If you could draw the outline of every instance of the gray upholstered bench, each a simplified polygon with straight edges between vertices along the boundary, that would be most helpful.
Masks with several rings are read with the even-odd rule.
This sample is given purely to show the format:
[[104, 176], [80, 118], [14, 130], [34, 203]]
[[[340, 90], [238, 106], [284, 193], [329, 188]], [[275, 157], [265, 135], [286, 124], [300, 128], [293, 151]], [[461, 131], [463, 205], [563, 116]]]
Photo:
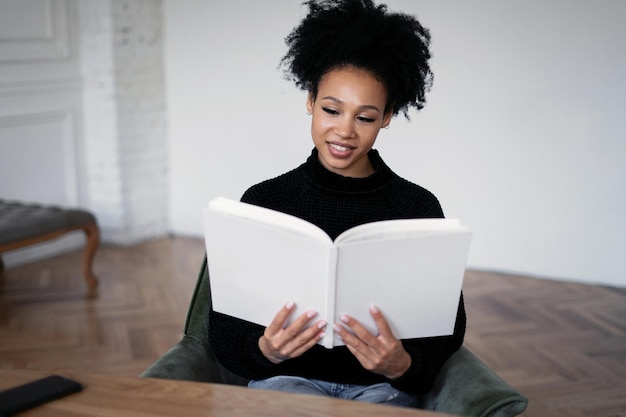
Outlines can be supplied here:
[[2, 253], [60, 237], [66, 233], [82, 230], [86, 235], [86, 244], [83, 262], [83, 271], [84, 277], [90, 287], [96, 287], [97, 280], [92, 270], [92, 265], [96, 250], [99, 244], [99, 229], [95, 217], [89, 212], [84, 210], [45, 206], [0, 200], [0, 271], [3, 271]]

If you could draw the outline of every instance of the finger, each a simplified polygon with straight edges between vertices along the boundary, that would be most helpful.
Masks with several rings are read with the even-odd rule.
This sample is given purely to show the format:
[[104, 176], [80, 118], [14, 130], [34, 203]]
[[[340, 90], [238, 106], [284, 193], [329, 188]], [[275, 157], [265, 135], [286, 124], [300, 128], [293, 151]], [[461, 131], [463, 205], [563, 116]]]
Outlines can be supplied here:
[[337, 336], [342, 340], [345, 345], [353, 355], [361, 364], [366, 369], [371, 369], [372, 365], [372, 357], [374, 353], [368, 346], [357, 337], [346, 329], [340, 324], [335, 324], [334, 329]]
[[345, 345], [360, 362], [366, 367], [366, 362], [370, 362], [373, 360], [376, 353], [369, 345], [355, 334], [349, 331], [341, 324], [335, 324], [334, 327], [336, 335], [342, 340]]
[[280, 333], [281, 344], [291, 351], [297, 349], [301, 346], [307, 344], [311, 338], [315, 338], [317, 334], [321, 332], [325, 328], [326, 324], [324, 321], [320, 321], [315, 325], [309, 325], [311, 320], [319, 314], [313, 310], [309, 310], [301, 315]]
[[346, 346], [351, 345], [355, 345], [359, 342], [359, 338], [349, 331], [342, 325], [336, 322], [333, 327], [334, 327], [334, 331], [336, 336], [340, 338]]
[[299, 316], [292, 324], [293, 326], [298, 328], [301, 329], [305, 327], [309, 324], [311, 320], [317, 316], [318, 316], [318, 312], [314, 310], [308, 310]]
[[375, 323], [379, 331], [379, 335], [385, 338], [395, 338], [391, 329], [388, 322], [378, 307], [373, 304], [370, 308], [370, 314], [374, 320]]
[[267, 328], [264, 334], [259, 340], [259, 347], [264, 355], [271, 361], [275, 363], [279, 363], [287, 359], [295, 357], [307, 350], [318, 342], [324, 335], [326, 326], [326, 322], [322, 320], [306, 330], [292, 336], [289, 334], [288, 329], [279, 331], [276, 335], [268, 335]]
[[292, 357], [298, 356], [308, 350], [316, 344], [324, 337], [326, 333], [325, 331], [327, 324], [324, 320], [318, 322], [305, 331], [298, 337], [297, 341], [294, 345]]
[[358, 321], [351, 316], [345, 314], [340, 317], [341, 321], [351, 329], [354, 334], [359, 339], [364, 343], [368, 345], [375, 345], [377, 342], [377, 336], [374, 335]]
[[272, 335], [276, 334], [282, 330], [288, 318], [291, 314], [295, 308], [295, 302], [289, 302], [282, 307], [276, 315], [272, 321], [266, 329], [267, 332]]
[[275, 356], [279, 357], [281, 361], [286, 359], [298, 357], [313, 346], [324, 336], [326, 325], [326, 321], [318, 321], [316, 324], [301, 332], [294, 335], [289, 334], [289, 328], [282, 332], [280, 336], [276, 338], [275, 350], [276, 350]]
[[289, 339], [294, 339], [297, 337], [308, 327], [311, 320], [319, 314], [313, 310], [309, 310], [297, 317], [289, 326], [284, 329], [284, 332]]

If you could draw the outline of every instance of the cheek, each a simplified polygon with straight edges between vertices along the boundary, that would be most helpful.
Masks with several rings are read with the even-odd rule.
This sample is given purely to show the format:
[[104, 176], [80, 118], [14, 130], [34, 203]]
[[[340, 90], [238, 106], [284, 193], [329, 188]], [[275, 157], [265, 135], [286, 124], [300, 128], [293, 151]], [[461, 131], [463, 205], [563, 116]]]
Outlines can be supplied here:
[[328, 131], [332, 129], [332, 123], [329, 122], [323, 119], [317, 118], [319, 119], [314, 119], [311, 126], [311, 130], [314, 134], [319, 135], [321, 135]]
[[314, 142], [317, 142], [319, 139], [321, 135], [319, 128], [319, 124], [315, 121], [314, 120], [311, 124], [311, 135]]
[[373, 128], [369, 128], [361, 132], [360, 133], [361, 138], [362, 137], [364, 141], [373, 143], [376, 139], [379, 132], [379, 129]]

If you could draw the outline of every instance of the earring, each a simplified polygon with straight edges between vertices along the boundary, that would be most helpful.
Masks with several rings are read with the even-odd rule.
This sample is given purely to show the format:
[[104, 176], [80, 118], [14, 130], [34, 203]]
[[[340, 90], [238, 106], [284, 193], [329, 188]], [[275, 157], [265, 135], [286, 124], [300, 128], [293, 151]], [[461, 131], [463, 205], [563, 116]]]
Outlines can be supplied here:
[[390, 125], [388, 125], [383, 128], [385, 129], [389, 129]]
[[305, 113], [309, 116], [313, 115], [312, 114], [312, 113], [308, 111]]

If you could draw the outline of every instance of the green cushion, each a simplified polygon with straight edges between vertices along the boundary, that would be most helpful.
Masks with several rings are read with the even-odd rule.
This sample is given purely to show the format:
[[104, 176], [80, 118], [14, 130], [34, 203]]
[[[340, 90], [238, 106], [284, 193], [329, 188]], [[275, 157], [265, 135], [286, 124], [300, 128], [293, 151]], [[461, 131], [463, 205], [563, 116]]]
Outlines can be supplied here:
[[211, 306], [211, 296], [206, 257], [205, 256], [187, 315], [183, 339], [146, 370], [140, 376], [158, 378], [220, 383], [236, 385], [247, 385], [248, 380], [230, 372], [217, 361], [209, 347], [208, 334], [208, 319]]
[[461, 347], [459, 351], [452, 355], [444, 365], [434, 383], [433, 389], [422, 398], [421, 407], [430, 410], [466, 416], [479, 417], [502, 417], [515, 416], [523, 412], [527, 406], [528, 400], [503, 380], [465, 347]]

